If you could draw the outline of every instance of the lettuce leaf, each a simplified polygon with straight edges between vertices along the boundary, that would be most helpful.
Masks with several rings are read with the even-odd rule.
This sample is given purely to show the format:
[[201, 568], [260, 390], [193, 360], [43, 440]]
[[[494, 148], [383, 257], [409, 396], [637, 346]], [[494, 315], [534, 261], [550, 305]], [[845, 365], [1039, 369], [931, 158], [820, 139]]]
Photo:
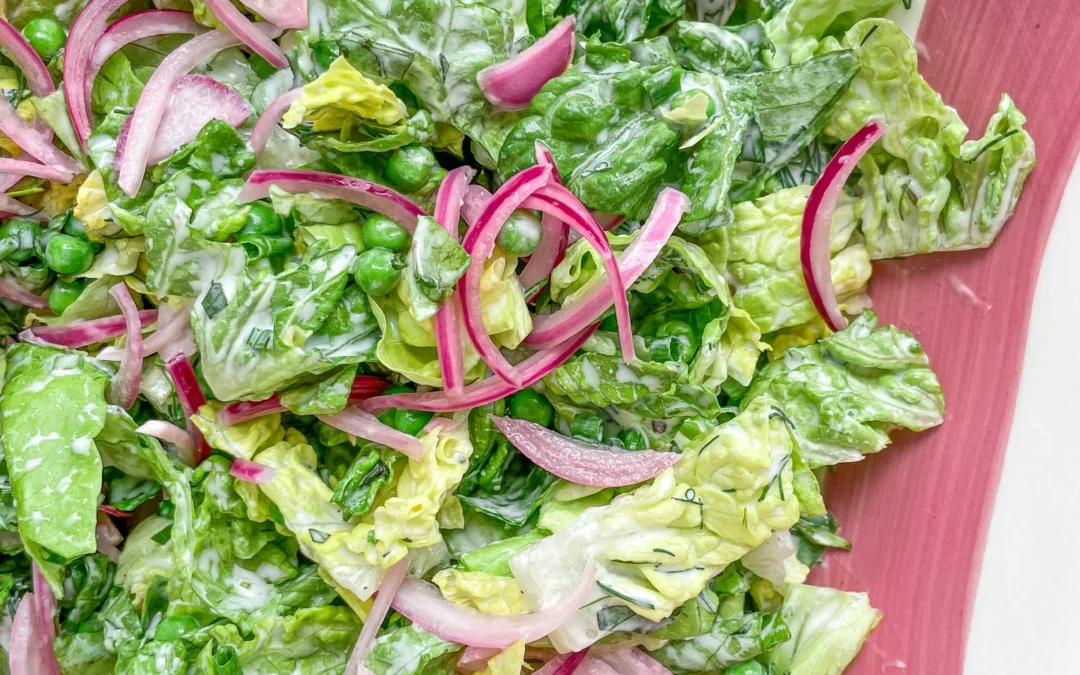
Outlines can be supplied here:
[[871, 606], [866, 593], [850, 593], [830, 588], [794, 584], [784, 599], [782, 615], [790, 630], [792, 638], [765, 654], [765, 660], [779, 671], [799, 675], [840, 675], [855, 657], [869, 633], [880, 619], [880, 613]]
[[763, 654], [790, 639], [791, 632], [780, 612], [750, 613], [736, 618], [715, 621], [707, 633], [685, 640], [672, 641], [658, 650], [650, 654], [677, 675], [687, 675], [699, 673], [714, 673]]
[[862, 19], [885, 15], [899, 0], [793, 0], [781, 9], [765, 23], [765, 33], [773, 47], [767, 56], [767, 63], [773, 68], [780, 68], [793, 63], [802, 63], [815, 55], [823, 38], [843, 32]]
[[791, 421], [801, 457], [813, 468], [862, 459], [863, 455], [880, 451], [890, 442], [888, 432], [898, 426], [920, 431], [944, 422], [945, 406], [940, 384], [919, 344], [911, 335], [892, 326], [878, 327], [876, 313], [867, 310], [841, 332], [824, 338], [817, 344], [787, 350], [784, 357], [768, 364], [758, 372], [744, 400], [751, 402], [763, 394], [775, 401]]

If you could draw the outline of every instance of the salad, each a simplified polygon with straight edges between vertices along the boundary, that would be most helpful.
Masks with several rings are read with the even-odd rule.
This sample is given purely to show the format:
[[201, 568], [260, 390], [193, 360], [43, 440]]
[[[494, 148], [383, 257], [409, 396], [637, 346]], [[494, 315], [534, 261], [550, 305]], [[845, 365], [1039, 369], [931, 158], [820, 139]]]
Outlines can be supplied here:
[[813, 585], [811, 568], [851, 547], [821, 493], [826, 471], [885, 449], [895, 429], [924, 430], [944, 422], [945, 401], [928, 356], [909, 332], [878, 320], [867, 293], [875, 260], [989, 246], [1012, 214], [1036, 155], [1022, 114], [1006, 94], [982, 135], [970, 130], [918, 72], [919, 48], [886, 14], [903, 11], [896, 0], [426, 0], [85, 0], [6, 1], [0, 28], [0, 340], [0, 642], [10, 674], [163, 674], [572, 675], [839, 675], [882, 618], [866, 594]]

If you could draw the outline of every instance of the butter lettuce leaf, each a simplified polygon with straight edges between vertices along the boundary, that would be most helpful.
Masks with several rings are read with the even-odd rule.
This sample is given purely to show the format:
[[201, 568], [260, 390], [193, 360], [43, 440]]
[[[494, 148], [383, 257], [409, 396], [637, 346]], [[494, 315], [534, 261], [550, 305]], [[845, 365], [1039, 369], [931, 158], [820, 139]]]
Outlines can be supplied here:
[[848, 328], [809, 346], [789, 349], [782, 358], [768, 364], [759, 371], [746, 395], [745, 402], [764, 395], [775, 401], [791, 421], [801, 456], [811, 468], [861, 460], [864, 454], [879, 452], [890, 442], [888, 432], [898, 426], [920, 431], [944, 422], [945, 405], [939, 381], [929, 366], [929, 360], [913, 336], [892, 326], [877, 327], [877, 315], [868, 310], [854, 320]]
[[794, 63], [801, 63], [813, 57], [818, 50], [823, 38], [842, 33], [859, 21], [871, 17], [884, 16], [899, 0], [792, 0], [766, 22], [765, 34], [772, 45], [772, 50], [767, 53], [767, 63], [773, 68], [779, 68]]
[[685, 640], [673, 640], [658, 650], [650, 654], [677, 675], [688, 675], [700, 673], [714, 673], [759, 656], [790, 639], [791, 633], [780, 611], [749, 613], [736, 618], [716, 620], [707, 633]]
[[418, 322], [431, 318], [451, 295], [457, 282], [469, 267], [471, 259], [458, 242], [432, 218], [420, 215], [412, 240], [406, 263], [406, 282], [408, 286], [408, 303], [410, 314]]
[[855, 657], [869, 633], [880, 620], [881, 614], [871, 606], [866, 593], [850, 593], [830, 588], [794, 584], [785, 597], [781, 614], [792, 635], [791, 639], [779, 645], [765, 655], [764, 660], [779, 671], [799, 675], [840, 675]]

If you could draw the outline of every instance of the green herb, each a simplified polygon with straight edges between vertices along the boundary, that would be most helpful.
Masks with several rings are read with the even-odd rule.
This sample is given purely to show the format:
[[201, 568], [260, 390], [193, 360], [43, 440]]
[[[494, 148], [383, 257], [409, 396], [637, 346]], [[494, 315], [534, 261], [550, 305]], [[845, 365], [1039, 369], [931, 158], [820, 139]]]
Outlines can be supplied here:
[[[860, 46], [864, 45], [874, 33], [878, 30], [878, 26], [876, 25], [870, 29], [864, 37], [860, 44]], [[904, 0], [906, 6], [910, 7], [910, 0]]]
[[267, 329], [261, 329], [255, 328], [249, 335], [247, 343], [252, 349], [266, 349], [270, 343], [274, 331]]
[[967, 160], [970, 163], [975, 161], [983, 154], [995, 145], [1003, 141], [1016, 134], [1020, 133], [1021, 129], [1017, 128], [1014, 128], [998, 136], [980, 148], [974, 156]]
[[634, 604], [647, 609], [656, 609], [651, 603], [644, 602], [625, 595], [597, 581], [597, 585], [608, 594], [623, 600], [629, 603]]
[[597, 623], [600, 630], [605, 631], [614, 631], [617, 627], [637, 615], [632, 609], [623, 605], [613, 605], [601, 609], [597, 614]]
[[308, 532], [312, 540], [316, 543], [324, 543], [329, 539], [329, 534], [313, 528], [309, 528]]
[[209, 319], [214, 319], [227, 307], [228, 301], [221, 286], [218, 282], [212, 281], [202, 301], [202, 306]]

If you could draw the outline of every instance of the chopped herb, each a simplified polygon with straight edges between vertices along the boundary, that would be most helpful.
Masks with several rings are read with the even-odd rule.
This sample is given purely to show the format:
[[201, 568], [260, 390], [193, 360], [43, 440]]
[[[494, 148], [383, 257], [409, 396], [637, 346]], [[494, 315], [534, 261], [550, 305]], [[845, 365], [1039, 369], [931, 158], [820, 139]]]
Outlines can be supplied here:
[[600, 630], [605, 631], [613, 631], [619, 626], [636, 615], [632, 609], [623, 605], [613, 605], [602, 608], [597, 614], [597, 623]]
[[153, 542], [163, 545], [170, 542], [173, 524], [170, 522], [166, 527], [151, 537]]
[[596, 582], [600, 588], [610, 595], [639, 606], [650, 610], [656, 608], [652, 604], [640, 601], [620, 593], [609, 587], [599, 582]]
[[313, 528], [309, 528], [309, 534], [312, 540], [316, 543], [323, 543], [327, 541], [329, 537], [329, 534]]
[[667, 555], [674, 557], [673, 553], [667, 550], [658, 548], [653, 548], [653, 552], [666, 554]]
[[779, 407], [773, 406], [773, 412], [770, 413], [769, 418], [772, 419], [778, 417], [782, 419], [792, 430], [796, 430], [796, 425], [794, 423]]
[[247, 344], [254, 349], [267, 349], [273, 334], [272, 330], [256, 328], [252, 330], [247, 340]]
[[219, 315], [225, 308], [228, 302], [222, 287], [218, 282], [212, 281], [202, 301], [202, 306], [208, 318], [213, 319]]
[[971, 159], [967, 160], [969, 162], [973, 162], [979, 158], [984, 153], [995, 145], [1020, 132], [1020, 129], [1011, 129], [990, 141], [979, 150]]
[[[878, 25], [874, 25], [868, 32], [861, 42], [860, 46], [864, 45], [870, 38], [878, 29]], [[909, 6], [910, 0], [905, 0], [905, 4]]]

